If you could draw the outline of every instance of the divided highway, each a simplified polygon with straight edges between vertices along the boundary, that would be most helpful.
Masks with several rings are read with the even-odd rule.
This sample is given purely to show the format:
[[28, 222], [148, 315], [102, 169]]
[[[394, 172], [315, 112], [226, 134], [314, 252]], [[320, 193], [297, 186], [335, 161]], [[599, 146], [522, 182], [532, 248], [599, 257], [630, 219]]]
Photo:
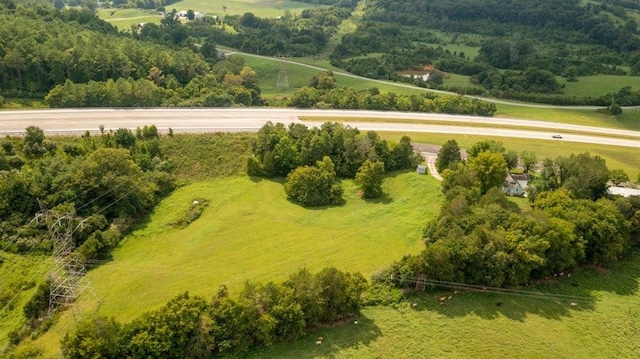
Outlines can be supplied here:
[[[39, 126], [48, 134], [81, 134], [88, 130], [96, 134], [102, 124], [106, 130], [124, 128], [134, 129], [146, 125], [155, 125], [163, 132], [171, 128], [176, 132], [226, 132], [255, 131], [268, 121], [288, 123], [301, 122], [300, 117], [322, 118], [319, 122], [304, 121], [307, 126], [319, 126], [322, 122], [335, 120], [340, 118], [345, 119], [347, 124], [365, 130], [400, 132], [414, 132], [511, 137], [610, 145], [640, 148], [640, 132], [538, 121], [441, 114], [374, 111], [333, 110], [229, 108], [217, 109], [164, 108], [160, 109], [61, 109], [18, 111], [0, 111], [0, 135], [18, 135], [23, 133], [25, 128], [31, 125]], [[561, 134], [563, 139], [551, 139], [552, 134]], [[373, 122], [373, 119], [389, 120], [394, 122]]]

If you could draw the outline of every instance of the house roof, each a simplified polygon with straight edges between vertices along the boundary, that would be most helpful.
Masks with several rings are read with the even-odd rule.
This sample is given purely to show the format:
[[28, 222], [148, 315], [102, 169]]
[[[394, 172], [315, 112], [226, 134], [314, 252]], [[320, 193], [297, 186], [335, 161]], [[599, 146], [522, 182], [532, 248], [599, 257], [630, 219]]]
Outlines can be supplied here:
[[611, 195], [619, 195], [625, 197], [636, 196], [640, 196], [640, 189], [625, 188], [625, 187], [612, 186], [607, 189], [607, 193]]

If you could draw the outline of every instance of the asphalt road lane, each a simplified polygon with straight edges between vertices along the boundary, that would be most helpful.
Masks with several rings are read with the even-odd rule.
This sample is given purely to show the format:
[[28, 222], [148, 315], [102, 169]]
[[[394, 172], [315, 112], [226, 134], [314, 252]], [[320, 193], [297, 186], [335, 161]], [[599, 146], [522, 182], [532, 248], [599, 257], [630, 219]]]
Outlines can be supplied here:
[[[98, 132], [101, 124], [106, 130], [122, 128], [134, 129], [139, 126], [156, 125], [160, 131], [166, 131], [170, 128], [177, 132], [218, 132], [255, 131], [268, 121], [285, 123], [300, 122], [299, 117], [318, 117], [329, 121], [335, 118], [356, 118], [360, 121], [346, 122], [350, 125], [364, 130], [453, 134], [541, 139], [550, 140], [553, 133], [543, 131], [552, 130], [562, 134], [562, 139], [557, 141], [592, 143], [640, 148], [640, 132], [547, 122], [497, 118], [439, 114], [374, 111], [276, 109], [243, 109], [233, 108], [215, 109], [164, 108], [160, 109], [66, 109], [15, 111], [0, 111], [0, 134], [22, 134], [25, 128], [31, 125], [40, 126], [47, 134], [81, 134], [88, 130], [94, 133]], [[365, 121], [374, 118], [388, 119], [396, 121], [405, 119], [414, 123], [390, 122], [386, 123]], [[501, 125], [507, 128], [471, 127], [469, 123]], [[517, 126], [531, 128], [540, 128], [542, 131], [516, 129], [509, 129], [508, 126]], [[304, 121], [307, 126], [318, 126], [323, 122], [314, 122]], [[451, 125], [433, 124], [433, 121], [453, 123]], [[629, 137], [625, 139], [606, 137], [611, 135]], [[563, 131], [579, 131], [583, 134], [562, 133]], [[454, 123], [465, 123], [459, 127]]]

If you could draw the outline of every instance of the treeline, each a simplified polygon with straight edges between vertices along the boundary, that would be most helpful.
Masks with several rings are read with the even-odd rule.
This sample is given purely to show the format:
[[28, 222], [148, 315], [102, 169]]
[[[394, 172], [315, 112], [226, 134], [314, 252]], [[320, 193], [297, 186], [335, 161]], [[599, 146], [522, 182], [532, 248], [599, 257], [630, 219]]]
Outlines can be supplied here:
[[523, 211], [500, 191], [507, 169], [503, 153], [495, 152], [496, 146], [483, 146], [476, 147], [466, 162], [458, 160], [451, 161], [443, 172], [443, 189], [446, 199], [437, 218], [428, 223], [424, 231], [426, 247], [419, 255], [405, 257], [391, 266], [378, 280], [393, 283], [401, 287], [416, 287], [416, 283], [458, 282], [499, 287], [504, 286], [518, 286], [586, 264], [609, 265], [622, 258], [629, 249], [640, 244], [640, 197], [607, 198], [605, 191], [609, 173], [603, 159], [591, 156], [587, 153], [554, 160], [546, 159], [544, 168], [532, 184], [535, 194], [531, 210]]
[[117, 358], [125, 357], [142, 358], [208, 358], [242, 354], [251, 348], [268, 346], [276, 342], [294, 340], [302, 336], [308, 328], [335, 323], [353, 316], [361, 305], [361, 295], [368, 285], [362, 274], [338, 271], [334, 268], [326, 268], [315, 274], [303, 269], [292, 275], [282, 284], [273, 283], [261, 284], [247, 282], [237, 298], [232, 298], [223, 285], [210, 301], [187, 293], [175, 297], [160, 309], [143, 314], [124, 326], [112, 318], [98, 317], [81, 322], [73, 332], [67, 334], [62, 341], [62, 354], [68, 359], [94, 357]]
[[309, 85], [296, 91], [286, 103], [288, 107], [309, 108], [362, 109], [371, 110], [389, 110], [421, 112], [449, 113], [488, 116], [492, 116], [496, 111], [496, 104], [458, 96], [436, 95], [427, 91], [420, 95], [397, 95], [393, 93], [380, 93], [377, 88], [359, 90], [343, 87], [336, 88], [336, 81], [334, 75], [330, 70], [317, 74], [310, 80]]
[[516, 26], [518, 30], [524, 27], [547, 30], [558, 35], [568, 32], [586, 34], [592, 41], [609, 48], [622, 52], [634, 51], [640, 49], [640, 40], [629, 29], [617, 27], [612, 19], [600, 13], [600, 9], [582, 5], [578, 0], [560, 2], [547, 0], [502, 2], [495, 0], [474, 1], [470, 0], [407, 2], [392, 0], [380, 0], [369, 8], [365, 19], [395, 23], [411, 26], [419, 26], [453, 32], [499, 36], [498, 31], [504, 31], [510, 26]]
[[62, 85], [55, 86], [45, 97], [45, 102], [51, 107], [150, 107], [167, 106], [202, 107], [258, 106], [263, 104], [255, 73], [251, 68], [244, 66], [244, 58], [237, 56], [231, 56], [228, 61], [217, 63], [208, 74], [194, 76], [184, 87], [171, 76], [165, 76], [162, 70], [152, 66], [149, 72], [148, 79], [118, 78], [117, 80], [109, 79], [105, 81], [90, 81], [86, 83], [74, 83], [68, 80]]
[[149, 9], [153, 9], [162, 8], [170, 5], [178, 1], [176, 0], [111, 0], [105, 5], [117, 8], [126, 8]]
[[335, 174], [340, 177], [353, 178], [366, 160], [383, 162], [386, 172], [413, 167], [419, 159], [413, 150], [410, 140], [407, 136], [403, 136], [399, 143], [391, 142], [381, 139], [379, 135], [372, 130], [362, 134], [359, 129], [349, 127], [339, 123], [326, 122], [319, 128], [309, 128], [303, 124], [292, 123], [287, 128], [284, 124], [267, 122], [258, 132], [257, 140], [253, 148], [253, 155], [248, 161], [247, 171], [249, 175], [270, 177], [281, 176], [286, 176], [295, 169], [301, 166], [314, 166], [318, 161], [322, 161], [325, 156], [329, 157], [335, 167]]

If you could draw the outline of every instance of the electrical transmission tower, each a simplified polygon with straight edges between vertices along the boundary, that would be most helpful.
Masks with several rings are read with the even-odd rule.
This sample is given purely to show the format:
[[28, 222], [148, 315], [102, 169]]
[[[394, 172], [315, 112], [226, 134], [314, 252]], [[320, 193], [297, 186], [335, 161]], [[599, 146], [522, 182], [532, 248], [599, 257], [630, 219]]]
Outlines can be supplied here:
[[77, 218], [74, 213], [56, 213], [51, 211], [38, 199], [41, 211], [36, 214], [36, 220], [43, 219], [48, 226], [53, 246], [53, 252], [54, 262], [51, 277], [49, 308], [50, 313], [56, 308], [65, 305], [67, 305], [77, 300], [84, 291], [91, 290], [91, 284], [85, 277], [86, 270], [83, 261], [74, 251], [75, 246], [72, 236], [76, 228]]
[[276, 88], [277, 90], [286, 91], [289, 89], [288, 77], [287, 72], [286, 63], [287, 63], [284, 56], [282, 56], [282, 60], [280, 69], [277, 80]]

